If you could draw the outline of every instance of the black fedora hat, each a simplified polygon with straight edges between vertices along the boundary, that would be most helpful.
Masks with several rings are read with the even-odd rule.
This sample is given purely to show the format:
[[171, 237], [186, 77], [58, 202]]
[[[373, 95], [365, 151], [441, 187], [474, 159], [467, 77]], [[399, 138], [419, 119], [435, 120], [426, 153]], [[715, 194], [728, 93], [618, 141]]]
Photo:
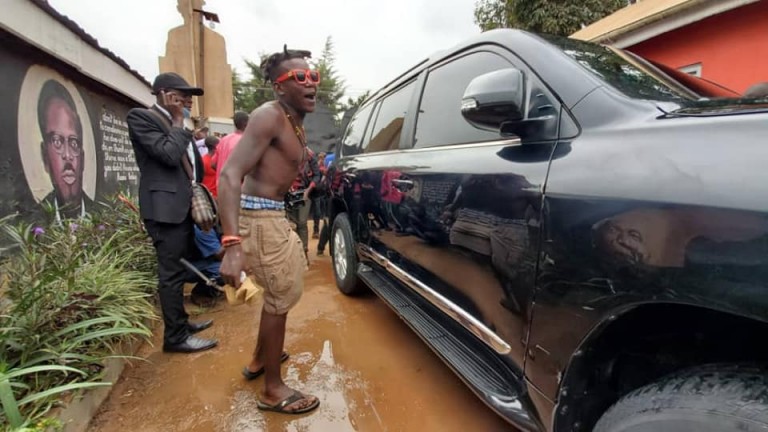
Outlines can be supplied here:
[[185, 79], [176, 73], [170, 72], [168, 73], [161, 73], [156, 77], [152, 86], [152, 94], [158, 94], [161, 90], [170, 89], [174, 89], [197, 96], [200, 96], [204, 94], [203, 88], [194, 87], [190, 86]]

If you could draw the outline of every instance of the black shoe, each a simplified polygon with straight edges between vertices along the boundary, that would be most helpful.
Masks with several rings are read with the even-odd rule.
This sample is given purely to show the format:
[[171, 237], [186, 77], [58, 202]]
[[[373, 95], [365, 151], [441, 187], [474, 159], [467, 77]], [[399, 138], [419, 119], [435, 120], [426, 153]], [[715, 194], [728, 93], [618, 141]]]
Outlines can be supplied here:
[[163, 345], [163, 352], [191, 353], [198, 352], [210, 349], [216, 347], [219, 341], [212, 339], [205, 339], [194, 336], [189, 336], [184, 342], [172, 345]]
[[187, 325], [191, 334], [194, 334], [204, 330], [212, 326], [213, 322], [213, 320], [208, 320], [196, 323], [191, 323], [190, 321]]

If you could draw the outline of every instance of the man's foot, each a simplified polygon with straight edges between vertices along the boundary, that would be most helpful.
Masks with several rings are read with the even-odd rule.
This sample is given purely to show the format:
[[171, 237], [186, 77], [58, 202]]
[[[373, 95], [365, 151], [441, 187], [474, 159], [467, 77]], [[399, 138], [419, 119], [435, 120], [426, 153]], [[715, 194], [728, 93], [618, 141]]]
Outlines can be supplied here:
[[320, 250], [317, 251], [317, 256], [322, 256], [324, 255], [324, 251]]
[[181, 343], [170, 345], [164, 343], [163, 350], [165, 352], [192, 353], [207, 350], [215, 347], [218, 343], [218, 341], [214, 339], [205, 339], [194, 336], [189, 336], [186, 340]]
[[265, 411], [269, 411], [287, 414], [299, 414], [306, 413], [315, 409], [319, 406], [320, 403], [318, 397], [311, 395], [305, 395], [302, 393], [294, 390], [292, 394], [274, 403], [259, 400], [257, 404], [258, 409]]
[[213, 322], [212, 318], [211, 320], [207, 320], [196, 323], [192, 323], [190, 322], [189, 321], [188, 326], [190, 333], [194, 334], [204, 330], [211, 327], [213, 323]]
[[[261, 376], [264, 372], [264, 367], [262, 366], [252, 369], [250, 364], [244, 368], [242, 372], [243, 376], [248, 380], [253, 380]], [[283, 351], [280, 358], [281, 363], [286, 361], [289, 357], [289, 354], [287, 352]]]

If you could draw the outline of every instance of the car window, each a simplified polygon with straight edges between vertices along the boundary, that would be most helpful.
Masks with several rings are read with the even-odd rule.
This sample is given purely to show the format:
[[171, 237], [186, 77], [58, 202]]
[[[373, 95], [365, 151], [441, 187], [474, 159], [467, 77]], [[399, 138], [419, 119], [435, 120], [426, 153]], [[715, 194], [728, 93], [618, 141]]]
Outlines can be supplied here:
[[422, 96], [417, 120], [414, 147], [417, 148], [467, 143], [500, 139], [499, 132], [478, 129], [465, 120], [461, 114], [461, 100], [465, 90], [471, 80], [478, 76], [497, 70], [512, 67], [511, 63], [499, 55], [489, 52], [476, 52], [447, 63], [429, 72]]
[[373, 106], [373, 103], [360, 109], [353, 117], [350, 121], [345, 131], [342, 141], [342, 147], [341, 152], [342, 156], [347, 156], [357, 154], [359, 153], [359, 146], [368, 120]]
[[393, 150], [398, 149], [403, 126], [407, 112], [415, 87], [415, 82], [412, 81], [384, 98], [381, 102], [374, 122], [370, 141], [363, 144], [363, 152], [366, 153]]

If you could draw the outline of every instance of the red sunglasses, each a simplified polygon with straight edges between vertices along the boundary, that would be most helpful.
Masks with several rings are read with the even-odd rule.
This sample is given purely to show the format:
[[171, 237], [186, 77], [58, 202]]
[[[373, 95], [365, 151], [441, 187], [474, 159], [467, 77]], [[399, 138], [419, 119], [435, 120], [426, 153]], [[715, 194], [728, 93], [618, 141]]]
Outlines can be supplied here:
[[318, 71], [314, 70], [293, 69], [283, 74], [275, 79], [274, 83], [281, 83], [290, 79], [290, 78], [294, 78], [295, 81], [300, 84], [304, 84], [308, 81], [315, 83], [320, 83], [320, 75]]

